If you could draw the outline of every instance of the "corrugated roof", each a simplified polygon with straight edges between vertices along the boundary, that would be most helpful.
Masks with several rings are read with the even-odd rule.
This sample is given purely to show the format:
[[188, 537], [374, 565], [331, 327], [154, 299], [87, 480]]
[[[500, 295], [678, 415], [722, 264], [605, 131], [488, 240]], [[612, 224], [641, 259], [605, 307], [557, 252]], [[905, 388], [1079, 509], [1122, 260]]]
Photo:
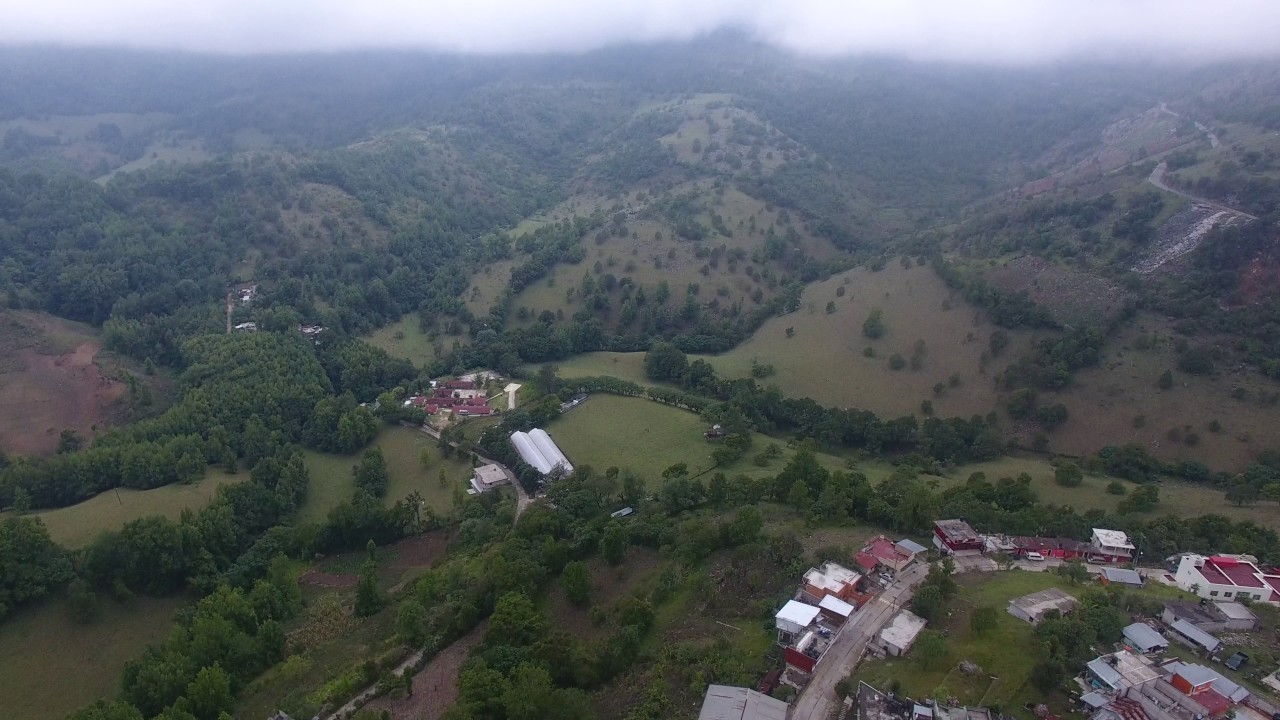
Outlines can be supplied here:
[[1227, 618], [1237, 620], [1256, 620], [1257, 616], [1248, 608], [1242, 604], [1237, 602], [1219, 602], [1214, 604]]
[[1130, 569], [1107, 567], [1102, 570], [1103, 576], [1110, 582], [1116, 582], [1133, 585], [1143, 585], [1143, 580], [1141, 576], [1137, 571]]
[[746, 688], [718, 685], [709, 685], [698, 720], [785, 720], [788, 707], [786, 703]]
[[1167, 647], [1168, 642], [1162, 635], [1145, 623], [1136, 622], [1126, 627], [1123, 632], [1125, 638], [1129, 640], [1143, 652], [1159, 647]]
[[1221, 643], [1218, 639], [1198, 628], [1185, 620], [1179, 619], [1172, 624], [1171, 628], [1196, 643], [1210, 650], [1215, 648]]
[[1123, 677], [1118, 671], [1105, 661], [1099, 658], [1091, 661], [1087, 664], [1088, 669], [1103, 682], [1113, 688], [1118, 689], [1128, 686]]
[[1100, 708], [1107, 704], [1110, 700], [1108, 696], [1096, 691], [1081, 696], [1080, 701], [1092, 708]]
[[914, 554], [918, 554], [927, 552], [927, 548], [924, 546], [909, 539], [902, 539], [896, 544], [901, 548]]

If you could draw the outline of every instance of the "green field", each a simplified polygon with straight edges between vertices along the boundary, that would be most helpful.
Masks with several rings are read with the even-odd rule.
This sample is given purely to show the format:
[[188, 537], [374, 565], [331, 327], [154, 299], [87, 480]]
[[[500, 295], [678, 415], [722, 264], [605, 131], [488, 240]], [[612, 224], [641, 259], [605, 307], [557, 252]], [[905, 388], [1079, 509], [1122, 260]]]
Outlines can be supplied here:
[[107, 600], [101, 600], [101, 617], [91, 624], [81, 625], [71, 620], [66, 603], [61, 600], [49, 601], [21, 610], [0, 624], [0, 702], [5, 720], [46, 720], [64, 717], [81, 705], [116, 695], [124, 664], [142, 653], [146, 645], [161, 641], [168, 635], [173, 614], [184, 602], [181, 598], [155, 599], [139, 596], [126, 606]]
[[[1280, 406], [1263, 402], [1263, 397], [1279, 390], [1280, 386], [1248, 367], [1223, 367], [1213, 376], [1196, 376], [1178, 371], [1172, 322], [1142, 313], [1106, 343], [1100, 365], [1078, 372], [1069, 392], [1044, 396], [1043, 402], [1064, 402], [1071, 416], [1067, 423], [1051, 436], [1050, 449], [1073, 454], [1092, 452], [1108, 444], [1139, 443], [1164, 461], [1197, 459], [1215, 470], [1241, 471], [1263, 450], [1280, 447]], [[1166, 369], [1173, 370], [1174, 386], [1167, 391], [1157, 388], [1157, 379]], [[1222, 426], [1219, 432], [1210, 431], [1209, 424], [1216, 419]], [[1184, 440], [1178, 442], [1169, 435], [1176, 429]], [[1232, 396], [1237, 388], [1246, 394], [1240, 400]], [[1195, 434], [1194, 446], [1186, 441]]]
[[[396, 426], [383, 428], [375, 443], [383, 449], [390, 477], [386, 500], [388, 506], [416, 490], [422, 493], [428, 505], [438, 512], [446, 512], [451, 508], [454, 484], [466, 485], [471, 475], [471, 462], [454, 457], [447, 460], [442, 457], [434, 439], [415, 429]], [[355, 488], [352, 468], [359, 463], [360, 454], [345, 456], [306, 451], [306, 462], [311, 479], [307, 501], [299, 511], [299, 519], [305, 522], [322, 522], [332, 508], [351, 499]], [[422, 447], [428, 447], [431, 454], [430, 463], [424, 467], [418, 459]], [[443, 467], [448, 482], [443, 486], [439, 484], [439, 473]]]
[[[661, 471], [674, 464], [685, 462], [693, 475], [712, 467], [711, 452], [715, 447], [704, 439], [707, 423], [694, 413], [640, 398], [596, 394], [549, 425], [547, 429], [571, 462], [578, 466], [589, 465], [600, 471], [612, 466], [633, 471], [654, 489], [661, 483]], [[794, 453], [783, 440], [753, 432], [753, 444], [746, 457], [719, 470], [731, 476], [763, 477], [776, 475]], [[776, 443], [783, 449], [782, 455], [761, 468], [749, 459], [771, 443]], [[845, 461], [834, 456], [820, 453], [817, 460], [830, 470], [845, 468]]]
[[248, 479], [248, 473], [243, 471], [235, 475], [228, 475], [212, 467], [202, 481], [189, 484], [174, 484], [144, 491], [124, 488], [108, 491], [73, 506], [35, 513], [46, 525], [52, 538], [61, 545], [74, 549], [86, 546], [102, 532], [118, 529], [126, 523], [146, 516], [161, 515], [176, 521], [185, 509], [197, 510], [208, 504], [221, 486]]

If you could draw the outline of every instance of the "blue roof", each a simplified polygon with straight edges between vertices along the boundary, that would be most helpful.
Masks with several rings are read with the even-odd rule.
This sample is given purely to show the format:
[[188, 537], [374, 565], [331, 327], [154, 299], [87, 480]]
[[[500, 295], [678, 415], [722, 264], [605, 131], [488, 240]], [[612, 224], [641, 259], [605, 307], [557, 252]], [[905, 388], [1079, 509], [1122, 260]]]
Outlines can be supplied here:
[[1141, 586], [1143, 582], [1141, 575], [1136, 571], [1131, 569], [1115, 568], [1107, 567], [1102, 570], [1103, 576], [1110, 582], [1117, 582], [1125, 584]]
[[1211, 650], [1215, 649], [1220, 645], [1220, 641], [1216, 638], [1193, 625], [1185, 620], [1180, 619], [1174, 622], [1170, 627], [1180, 634], [1206, 649]]

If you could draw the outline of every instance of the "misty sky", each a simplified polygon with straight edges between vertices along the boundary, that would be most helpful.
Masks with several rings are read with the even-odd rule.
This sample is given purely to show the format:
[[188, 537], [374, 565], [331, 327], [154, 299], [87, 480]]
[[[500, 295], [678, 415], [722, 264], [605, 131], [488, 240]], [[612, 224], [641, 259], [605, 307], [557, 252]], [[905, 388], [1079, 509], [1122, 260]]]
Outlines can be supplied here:
[[580, 51], [628, 41], [681, 40], [726, 27], [741, 29], [760, 39], [803, 53], [831, 54], [877, 53], [927, 59], [997, 62], [1034, 62], [1073, 57], [1136, 53], [1145, 56], [1202, 59], [1280, 55], [1280, 0], [0, 0], [0, 42], [124, 46], [243, 53], [389, 48], [418, 48], [482, 53]]

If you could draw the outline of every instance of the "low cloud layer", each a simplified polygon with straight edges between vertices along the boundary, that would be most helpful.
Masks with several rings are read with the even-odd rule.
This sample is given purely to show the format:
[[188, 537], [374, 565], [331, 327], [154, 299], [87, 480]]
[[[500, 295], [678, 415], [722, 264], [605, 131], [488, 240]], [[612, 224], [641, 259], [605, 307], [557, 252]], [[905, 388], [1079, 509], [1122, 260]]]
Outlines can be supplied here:
[[826, 55], [876, 53], [921, 59], [1025, 63], [1083, 56], [1139, 55], [1180, 59], [1210, 59], [1280, 55], [1280, 0], [182, 0], [5, 0], [0, 42], [142, 47], [244, 54], [382, 48], [412, 48], [480, 53], [577, 52], [624, 42], [687, 39], [722, 28], [735, 28], [770, 43], [800, 52]]

